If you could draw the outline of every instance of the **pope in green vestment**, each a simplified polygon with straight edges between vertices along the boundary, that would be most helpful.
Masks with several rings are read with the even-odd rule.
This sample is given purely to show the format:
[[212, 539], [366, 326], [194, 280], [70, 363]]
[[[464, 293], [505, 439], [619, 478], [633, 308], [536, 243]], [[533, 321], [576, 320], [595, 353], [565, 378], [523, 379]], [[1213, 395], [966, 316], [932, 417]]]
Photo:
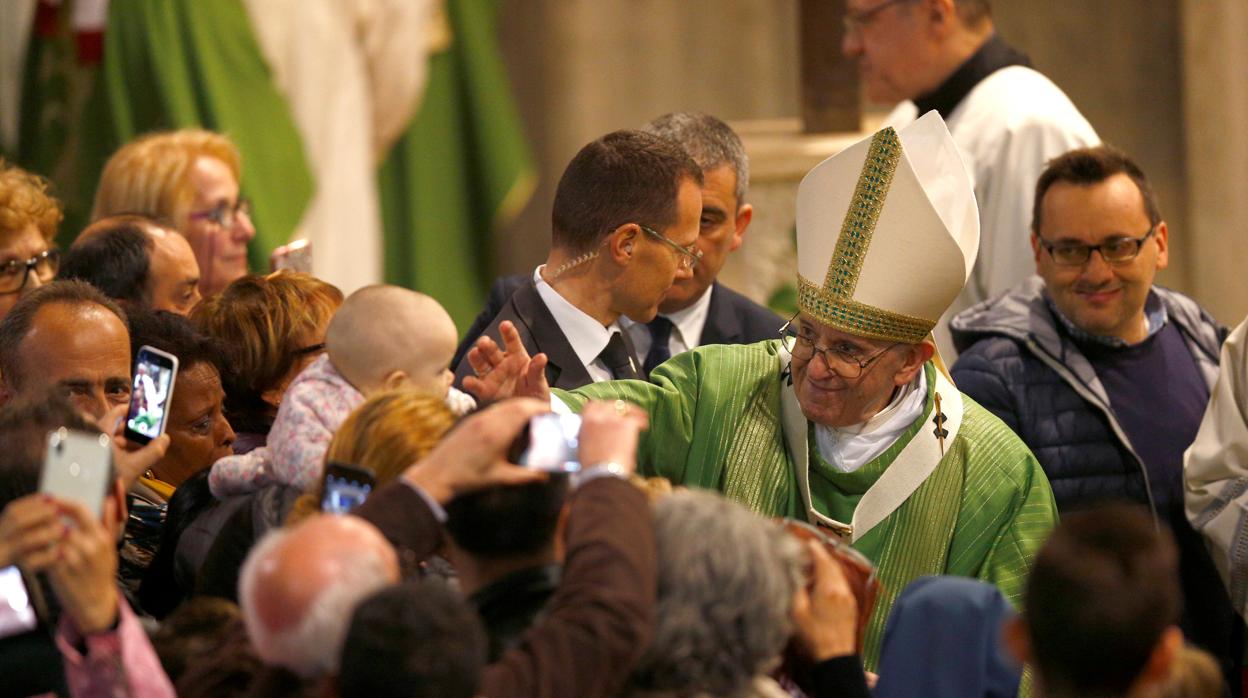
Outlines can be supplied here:
[[[605, 381], [555, 395], [573, 410], [592, 399], [620, 399], [638, 404], [650, 417], [637, 457], [641, 471], [679, 484], [717, 490], [765, 515], [791, 517], [830, 527], [876, 564], [882, 588], [864, 638], [864, 664], [871, 670], [878, 664], [885, 621], [897, 595], [919, 576], [945, 574], [975, 577], [993, 584], [1016, 606], [1021, 600], [1030, 564], [1058, 517], [1048, 480], [1030, 450], [1000, 420], [959, 392], [939, 366], [930, 332], [967, 281], [979, 247], [979, 219], [969, 175], [940, 115], [931, 111], [900, 132], [887, 128], [816, 166], [798, 186], [798, 313], [778, 339], [745, 346], [706, 346], [675, 356], [652, 372], [649, 381]], [[488, 398], [494, 386], [518, 385], [521, 393], [546, 396], [540, 356], [534, 369], [514, 329], [503, 326], [506, 356], [484, 344], [468, 354], [477, 376], [464, 385]]]
[[[919, 575], [948, 574], [975, 577], [993, 583], [1016, 605], [1020, 603], [1031, 560], [1058, 518], [1048, 481], [1032, 453], [999, 419], [964, 396], [965, 410], [962, 426], [933, 473], [904, 502], [852, 545], [877, 564], [882, 588], [866, 637], [864, 659], [869, 670], [876, 665], [885, 618], [897, 594]], [[711, 345], [678, 355], [652, 372], [651, 382], [621, 381], [595, 383], [571, 392], [555, 391], [556, 395], [574, 409], [591, 399], [625, 399], [647, 410], [651, 423], [640, 444], [638, 463], [643, 474], [665, 477], [678, 484], [717, 490], [767, 516], [806, 518], [797, 478], [798, 467], [786, 449], [781, 417], [781, 394], [784, 383], [780, 340], [748, 345]], [[856, 471], [842, 474], [822, 461], [817, 448], [810, 448], [810, 493], [816, 510], [839, 521], [849, 521], [858, 502], [920, 429], [930, 428], [936, 370], [930, 362], [924, 367], [927, 391], [923, 414], [891, 447]]]

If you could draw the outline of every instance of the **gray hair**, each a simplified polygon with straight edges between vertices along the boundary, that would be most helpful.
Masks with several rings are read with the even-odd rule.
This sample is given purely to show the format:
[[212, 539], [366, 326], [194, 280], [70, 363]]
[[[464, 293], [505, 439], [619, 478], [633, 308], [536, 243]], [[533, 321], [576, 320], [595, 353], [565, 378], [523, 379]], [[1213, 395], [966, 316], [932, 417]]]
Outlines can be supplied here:
[[266, 626], [258, 617], [256, 592], [263, 561], [271, 557], [292, 533], [292, 528], [270, 530], [252, 549], [241, 568], [239, 580], [239, 601], [248, 635], [258, 655], [266, 664], [285, 668], [305, 679], [309, 679], [337, 673], [343, 645], [356, 606], [373, 593], [391, 583], [390, 570], [385, 559], [377, 554], [373, 546], [360, 546], [354, 550], [349, 561], [344, 561], [343, 572], [309, 604], [297, 625], [276, 631]]
[[772, 667], [790, 636], [792, 603], [801, 579], [802, 553], [798, 542], [776, 525], [740, 505], [708, 491], [688, 490], [669, 495], [654, 508], [659, 567], [657, 625], [651, 644], [635, 669], [631, 683], [636, 691], [699, 692], [719, 696], [734, 696], [748, 689], [754, 677]]
[[645, 131], [680, 143], [702, 169], [704, 173], [723, 165], [729, 165], [736, 176], [736, 187], [735, 192], [738, 206], [743, 205], [749, 182], [749, 162], [740, 138], [725, 122], [708, 114], [697, 112], [675, 112], [658, 117], [642, 127]]

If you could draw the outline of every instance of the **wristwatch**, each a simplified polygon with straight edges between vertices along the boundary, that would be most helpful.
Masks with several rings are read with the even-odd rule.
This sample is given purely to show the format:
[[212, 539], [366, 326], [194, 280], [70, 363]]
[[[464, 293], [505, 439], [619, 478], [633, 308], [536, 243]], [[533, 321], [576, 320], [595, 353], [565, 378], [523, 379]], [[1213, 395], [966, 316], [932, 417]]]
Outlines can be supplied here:
[[575, 487], [579, 487], [593, 480], [603, 477], [612, 477], [620, 479], [627, 479], [630, 471], [622, 464], [612, 461], [605, 461], [592, 464], [583, 468], [572, 476], [572, 483]]

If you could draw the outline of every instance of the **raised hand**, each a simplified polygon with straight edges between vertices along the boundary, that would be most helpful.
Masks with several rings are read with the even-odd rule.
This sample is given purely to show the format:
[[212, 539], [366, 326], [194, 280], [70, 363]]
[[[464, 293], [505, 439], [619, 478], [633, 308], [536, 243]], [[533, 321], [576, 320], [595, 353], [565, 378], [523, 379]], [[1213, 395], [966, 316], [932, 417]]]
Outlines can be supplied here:
[[808, 583], [799, 589], [792, 611], [798, 641], [807, 654], [816, 661], [855, 654], [856, 648], [856, 637], [858, 618], [858, 604], [841, 567], [818, 541], [808, 540], [803, 542], [812, 565]]
[[504, 320], [499, 327], [504, 346], [501, 350], [491, 337], [481, 336], [466, 357], [475, 375], [466, 377], [463, 383], [464, 389], [476, 396], [482, 404], [514, 397], [530, 397], [549, 403], [550, 394], [544, 371], [547, 361], [547, 355], [540, 353], [530, 358], [513, 323]]
[[635, 471], [639, 433], [648, 427], [648, 414], [636, 406], [621, 400], [611, 401], [596, 401], [587, 403], [581, 413], [582, 423], [578, 438], [580, 462], [586, 466], [608, 462], [614, 462], [627, 468], [630, 473]]
[[128, 409], [127, 405], [118, 405], [109, 410], [97, 423], [102, 432], [113, 435], [112, 444], [113, 462], [116, 473], [128, 491], [143, 473], [157, 463], [165, 455], [170, 443], [170, 437], [165, 433], [141, 447], [127, 440], [124, 436], [124, 427], [123, 420]]
[[[57, 500], [57, 506], [61, 514], [72, 522], [57, 547], [56, 559], [47, 568], [48, 578], [64, 610], [73, 620], [80, 633], [87, 635], [108, 630], [117, 620], [119, 596], [115, 581], [118, 565], [116, 542], [108, 529], [79, 503]], [[116, 519], [117, 504], [111, 496], [104, 503], [104, 520]]]
[[491, 406], [467, 418], [447, 435], [427, 456], [406, 470], [402, 477], [422, 489], [438, 502], [444, 504], [460, 494], [498, 485], [519, 485], [546, 479], [546, 473], [522, 467], [507, 461], [508, 449], [532, 416], [549, 411], [549, 403], [528, 399], [512, 399]]
[[55, 559], [57, 545], [67, 532], [67, 528], [60, 516], [57, 506], [51, 498], [42, 494], [32, 494], [10, 502], [0, 513], [0, 569], [17, 563], [29, 573], [40, 572]]

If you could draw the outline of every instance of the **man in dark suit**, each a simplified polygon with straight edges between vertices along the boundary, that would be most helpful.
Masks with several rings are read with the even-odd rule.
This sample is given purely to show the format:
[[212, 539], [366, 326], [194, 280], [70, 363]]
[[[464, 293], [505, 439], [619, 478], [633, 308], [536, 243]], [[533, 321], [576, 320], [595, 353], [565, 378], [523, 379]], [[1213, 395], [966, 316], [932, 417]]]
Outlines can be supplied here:
[[[675, 282], [690, 279], [702, 253], [696, 247], [702, 203], [702, 171], [695, 162], [676, 142], [640, 131], [615, 131], [585, 146], [568, 165], [558, 185], [552, 210], [552, 247], [547, 260], [510, 297], [482, 334], [503, 345], [500, 327], [505, 321], [514, 326], [529, 355], [545, 354], [546, 380], [554, 387], [572, 389], [594, 381], [644, 377], [641, 363], [620, 321], [623, 316], [642, 323], [653, 320], [665, 295]], [[473, 374], [471, 352], [456, 364], [456, 386]]]
[[[752, 343], [775, 337], [784, 320], [771, 311], [715, 281], [729, 254], [739, 247], [752, 217], [753, 207], [743, 201], [749, 180], [748, 161], [739, 137], [727, 124], [708, 114], [676, 113], [662, 116], [649, 123], [643, 130], [681, 143], [703, 170], [702, 209], [697, 247], [703, 256], [690, 277], [677, 280], [660, 305], [658, 317], [646, 324], [622, 320], [647, 372], [671, 355], [706, 344]], [[453, 362], [456, 366], [515, 292], [530, 280], [528, 274], [500, 277], [491, 287], [486, 306], [465, 335]]]

